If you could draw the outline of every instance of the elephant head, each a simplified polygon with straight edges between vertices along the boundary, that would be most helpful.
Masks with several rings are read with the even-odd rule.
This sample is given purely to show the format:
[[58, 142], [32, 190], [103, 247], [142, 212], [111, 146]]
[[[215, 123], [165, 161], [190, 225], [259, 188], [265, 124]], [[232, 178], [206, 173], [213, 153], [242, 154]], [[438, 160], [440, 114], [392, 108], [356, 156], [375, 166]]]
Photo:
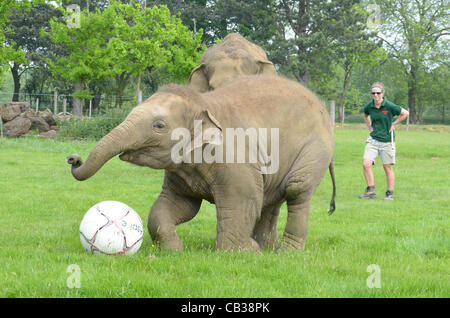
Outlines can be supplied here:
[[72, 165], [72, 174], [78, 181], [86, 180], [92, 176], [111, 158], [119, 154], [120, 159], [137, 165], [150, 167], [156, 169], [175, 169], [177, 163], [172, 160], [171, 152], [177, 141], [172, 139], [172, 132], [178, 128], [185, 128], [194, 137], [194, 124], [196, 120], [202, 123], [202, 130], [214, 127], [220, 128], [220, 124], [208, 110], [204, 100], [198, 93], [189, 88], [178, 85], [169, 85], [133, 109], [124, 121], [100, 140], [84, 162], [78, 154], [72, 154], [67, 158], [67, 162]]
[[266, 54], [262, 48], [248, 41], [237, 33], [233, 33], [226, 36], [222, 42], [206, 50], [202, 58], [200, 65], [195, 68], [191, 73], [189, 81], [191, 86], [196, 90], [200, 92], [210, 91], [222, 86], [231, 80], [242, 76], [260, 74], [276, 74], [275, 66], [269, 61]]

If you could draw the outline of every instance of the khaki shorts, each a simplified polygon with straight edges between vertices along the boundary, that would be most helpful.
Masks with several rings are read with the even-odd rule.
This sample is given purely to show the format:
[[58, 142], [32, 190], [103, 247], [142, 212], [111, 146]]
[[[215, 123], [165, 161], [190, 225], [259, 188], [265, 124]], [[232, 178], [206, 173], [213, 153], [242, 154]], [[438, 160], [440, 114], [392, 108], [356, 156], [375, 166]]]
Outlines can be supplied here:
[[381, 142], [376, 140], [369, 136], [366, 141], [366, 144], [364, 154], [364, 159], [371, 160], [374, 165], [376, 160], [380, 155], [383, 165], [388, 164], [395, 165], [395, 145], [393, 146], [391, 142]]

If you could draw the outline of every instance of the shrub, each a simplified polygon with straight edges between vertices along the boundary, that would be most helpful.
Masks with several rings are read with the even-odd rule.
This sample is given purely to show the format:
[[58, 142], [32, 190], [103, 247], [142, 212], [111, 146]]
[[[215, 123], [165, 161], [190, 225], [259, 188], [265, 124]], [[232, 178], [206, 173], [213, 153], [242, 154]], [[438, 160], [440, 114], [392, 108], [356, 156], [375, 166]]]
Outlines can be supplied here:
[[59, 137], [65, 138], [82, 139], [92, 139], [96, 140], [100, 139], [123, 121], [129, 113], [129, 110], [119, 109], [110, 109], [103, 114], [95, 117], [72, 118], [69, 120], [60, 122], [61, 129], [60, 132]]

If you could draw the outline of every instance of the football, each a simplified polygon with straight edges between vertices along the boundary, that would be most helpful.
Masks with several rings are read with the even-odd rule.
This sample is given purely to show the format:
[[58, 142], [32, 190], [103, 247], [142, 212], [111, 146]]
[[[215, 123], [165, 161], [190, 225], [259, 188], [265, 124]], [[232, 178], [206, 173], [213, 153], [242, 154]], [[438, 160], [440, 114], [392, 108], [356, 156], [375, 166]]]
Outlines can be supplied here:
[[94, 254], [120, 255], [118, 254], [129, 255], [135, 254], [139, 249], [143, 240], [143, 227], [141, 218], [132, 208], [122, 202], [114, 201], [103, 201], [95, 205], [88, 210], [81, 221], [80, 228], [80, 239], [82, 244], [85, 249]]

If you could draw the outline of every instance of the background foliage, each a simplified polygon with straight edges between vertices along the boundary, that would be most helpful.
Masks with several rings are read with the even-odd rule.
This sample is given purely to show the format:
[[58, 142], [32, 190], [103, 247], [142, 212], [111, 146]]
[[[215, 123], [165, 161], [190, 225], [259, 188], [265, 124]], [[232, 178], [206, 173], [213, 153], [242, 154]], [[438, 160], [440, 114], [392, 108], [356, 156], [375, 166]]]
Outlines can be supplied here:
[[[363, 106], [370, 98], [368, 91], [372, 81], [383, 81], [386, 85], [389, 99], [410, 110], [412, 123], [422, 123], [425, 118], [444, 123], [448, 121], [449, 106], [445, 94], [449, 89], [449, 32], [450, 4], [444, 0], [238, 0], [169, 0], [163, 1], [139, 0], [5, 0], [0, 6], [0, 68], [4, 85], [0, 92], [0, 101], [27, 99], [33, 102], [40, 95], [43, 108], [46, 100], [51, 105], [50, 95], [55, 90], [68, 96], [69, 110], [78, 113], [85, 112], [90, 98], [95, 111], [104, 112], [108, 108], [132, 107], [136, 104], [140, 91], [147, 98], [160, 86], [172, 81], [186, 82], [191, 69], [197, 64], [203, 51], [231, 32], [237, 32], [264, 48], [280, 74], [290, 77], [307, 85], [325, 101], [335, 100], [338, 107], [345, 107], [346, 115], [360, 112]], [[67, 11], [70, 4], [79, 5], [80, 28], [70, 27], [66, 18], [74, 13]]]

